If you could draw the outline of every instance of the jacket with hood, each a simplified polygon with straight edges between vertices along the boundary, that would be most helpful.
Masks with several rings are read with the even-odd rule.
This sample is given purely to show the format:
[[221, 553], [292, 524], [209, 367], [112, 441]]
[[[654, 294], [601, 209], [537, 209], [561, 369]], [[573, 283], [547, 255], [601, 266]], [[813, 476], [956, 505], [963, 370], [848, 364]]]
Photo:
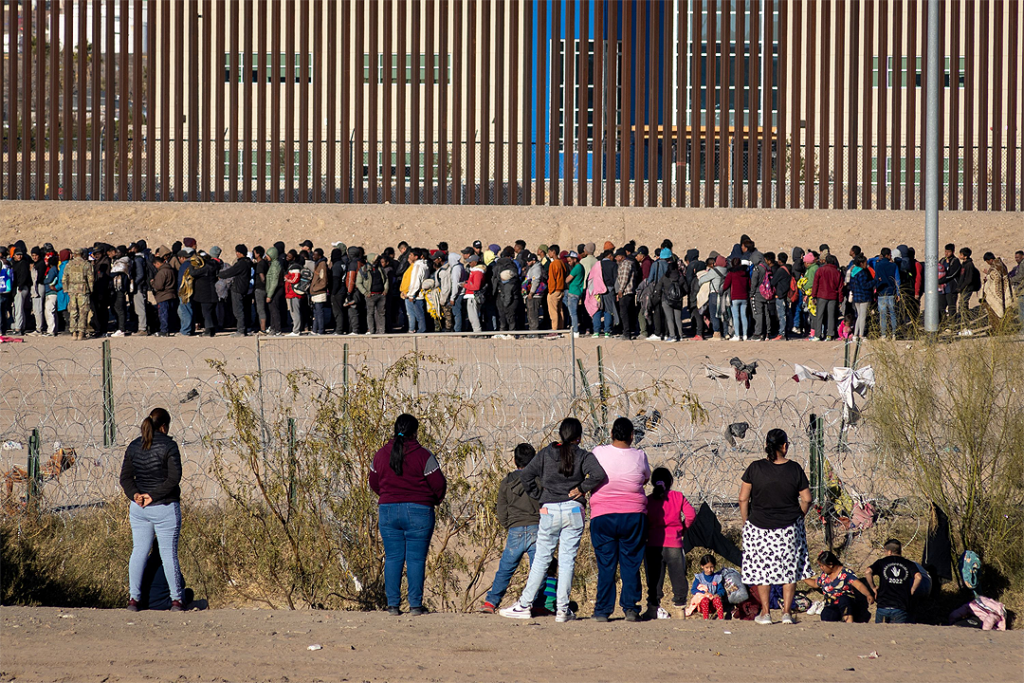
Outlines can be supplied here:
[[980, 272], [976, 268], [972, 259], [968, 257], [961, 262], [960, 274], [957, 285], [958, 291], [964, 293], [971, 293], [979, 291], [981, 282]]
[[687, 284], [687, 308], [694, 308], [698, 307], [697, 299], [700, 288], [699, 277], [699, 273], [706, 268], [706, 264], [699, 260], [699, 251], [696, 249], [689, 249], [685, 255], [685, 260], [689, 262], [686, 264], [684, 276]]
[[277, 247], [270, 247], [267, 251], [267, 256], [269, 259], [269, 266], [267, 270], [266, 281], [266, 297], [271, 298], [282, 285], [283, 268], [279, 257], [279, 253]]
[[427, 277], [428, 266], [425, 259], [417, 259], [410, 268], [411, 271], [409, 285], [406, 294], [406, 299], [417, 299], [422, 300], [424, 296], [422, 289], [423, 282]]
[[900, 277], [898, 266], [890, 260], [884, 258], [880, 258], [875, 261], [875, 277], [872, 284], [879, 296], [894, 296], [899, 293], [900, 281]]
[[169, 301], [173, 301], [177, 299], [177, 289], [175, 268], [169, 261], [165, 261], [157, 270], [156, 274], [150, 283], [156, 303], [161, 303]]
[[322, 258], [315, 262], [313, 269], [313, 278], [310, 284], [310, 296], [327, 295], [329, 282], [328, 273], [328, 266], [326, 258]]
[[750, 277], [750, 287], [749, 292], [752, 299], [756, 297], [758, 300], [765, 301], [764, 297], [760, 295], [759, 287], [768, 271], [768, 267], [760, 251], [756, 250], [748, 254], [751, 266]]
[[[194, 277], [192, 303], [217, 303], [219, 299], [216, 290], [217, 275], [220, 269], [220, 262], [210, 257], [202, 258], [197, 255], [192, 257], [191, 261], [193, 268], [192, 273]], [[197, 259], [202, 260], [202, 267], [197, 267]]]
[[497, 502], [497, 515], [499, 523], [506, 529], [523, 526], [539, 525], [539, 513], [540, 505], [539, 501], [528, 494], [520, 479], [520, 471], [516, 471], [507, 475], [499, 487]]
[[791, 274], [787, 266], [783, 266], [781, 263], [777, 263], [772, 269], [771, 284], [777, 298], [784, 299], [788, 297], [790, 284]]
[[[458, 297], [463, 294], [463, 289], [461, 285], [468, 279], [468, 270], [463, 263], [459, 255], [453, 253], [448, 255], [448, 261], [451, 268], [451, 277], [452, 285], [450, 299], [451, 303], [455, 303]], [[523, 267], [525, 271], [525, 263]]]
[[[367, 254], [367, 263], [362, 266], [359, 271], [356, 284], [358, 291], [365, 297], [369, 297], [372, 293], [383, 294], [387, 294], [389, 290], [388, 276], [386, 272], [380, 264], [377, 253]], [[373, 285], [374, 275], [376, 275], [378, 281], [376, 289]]]
[[944, 276], [939, 278], [938, 285], [945, 285], [945, 293], [955, 293], [959, 291], [961, 264], [960, 260], [954, 255], [948, 258], [941, 259], [945, 265], [945, 272]]
[[794, 247], [791, 252], [791, 260], [790, 267], [792, 275], [798, 281], [806, 273], [806, 268], [803, 260], [805, 253], [803, 249], [799, 247]]
[[570, 500], [568, 493], [576, 488], [583, 493], [587, 493], [598, 487], [606, 479], [606, 473], [593, 453], [584, 450], [577, 445], [573, 445], [573, 469], [567, 476], [560, 471], [560, 444], [553, 443], [540, 451], [525, 468], [519, 471], [521, 482], [528, 493], [542, 504], [566, 502]]

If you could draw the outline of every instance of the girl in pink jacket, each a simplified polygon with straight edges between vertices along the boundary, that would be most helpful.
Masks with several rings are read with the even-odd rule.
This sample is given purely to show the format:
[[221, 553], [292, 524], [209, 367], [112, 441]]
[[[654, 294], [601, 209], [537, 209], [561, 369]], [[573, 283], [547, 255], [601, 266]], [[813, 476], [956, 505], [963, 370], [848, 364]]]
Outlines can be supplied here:
[[648, 593], [646, 618], [669, 618], [669, 612], [660, 606], [664, 593], [663, 587], [666, 571], [671, 579], [674, 606], [684, 607], [689, 599], [685, 556], [682, 546], [682, 539], [686, 529], [693, 524], [697, 512], [682, 493], [672, 490], [673, 478], [668, 469], [659, 467], [650, 476], [654, 489], [648, 497], [647, 511], [648, 527], [648, 540], [645, 557], [645, 565]]

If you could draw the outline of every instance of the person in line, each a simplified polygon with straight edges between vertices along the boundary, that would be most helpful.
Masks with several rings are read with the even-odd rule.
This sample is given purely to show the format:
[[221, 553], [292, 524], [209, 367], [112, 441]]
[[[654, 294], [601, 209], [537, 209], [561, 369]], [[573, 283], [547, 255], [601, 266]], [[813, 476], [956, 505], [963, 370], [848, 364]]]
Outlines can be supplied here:
[[[910, 622], [910, 609], [912, 596], [916, 593], [924, 577], [915, 563], [902, 557], [902, 543], [896, 539], [888, 539], [884, 545], [885, 555], [870, 566], [865, 573], [864, 582], [873, 595], [876, 604], [875, 623], [886, 623], [901, 624]], [[878, 588], [873, 582], [878, 577]]]
[[558, 549], [558, 573], [556, 622], [564, 623], [575, 619], [575, 613], [568, 607], [576, 557], [584, 529], [583, 496], [598, 486], [605, 478], [605, 472], [593, 453], [584, 450], [579, 445], [583, 435], [582, 425], [577, 418], [565, 418], [559, 428], [559, 440], [544, 448], [520, 473], [521, 481], [531, 496], [541, 502], [537, 546], [525, 588], [519, 599], [512, 606], [498, 610], [501, 616], [514, 619], [532, 619], [532, 605], [543, 585], [556, 545]]
[[838, 261], [835, 256], [829, 255], [815, 273], [811, 294], [815, 301], [818, 315], [817, 320], [817, 339], [824, 341], [835, 341], [837, 334], [837, 323], [838, 305], [842, 298], [843, 278], [838, 267]]
[[820, 589], [825, 599], [825, 604], [820, 613], [821, 622], [867, 623], [870, 618], [868, 604], [875, 601], [866, 583], [849, 571], [832, 551], [823, 551], [817, 558], [820, 571], [819, 576], [804, 578], [805, 582]]
[[217, 274], [219, 280], [231, 280], [230, 298], [233, 315], [236, 321], [236, 330], [232, 336], [239, 337], [247, 336], [246, 327], [246, 301], [252, 276], [252, 262], [248, 257], [248, 248], [243, 244], [238, 244], [235, 248], [236, 263], [228, 268], [221, 269]]
[[385, 552], [384, 574], [388, 613], [393, 616], [400, 615], [402, 574], [405, 569], [408, 589], [409, 614], [415, 616], [428, 613], [423, 604], [426, 561], [435, 524], [435, 508], [445, 499], [447, 483], [436, 457], [418, 442], [419, 421], [413, 416], [404, 412], [395, 420], [393, 437], [374, 455], [369, 476], [369, 486], [379, 497], [379, 528]]
[[716, 562], [714, 556], [710, 554], [704, 554], [699, 561], [701, 570], [696, 572], [690, 591], [693, 596], [701, 596], [698, 604], [698, 608], [704, 620], [708, 620], [710, 616], [710, 609], [714, 606], [718, 620], [724, 620], [725, 616], [723, 601], [725, 597], [725, 584], [722, 574], [716, 572]]
[[672, 586], [672, 605], [681, 608], [686, 606], [686, 557], [683, 551], [683, 535], [696, 518], [696, 511], [682, 493], [672, 490], [673, 478], [668, 469], [659, 466], [651, 475], [653, 490], [648, 496], [647, 509], [648, 539], [645, 554], [645, 564], [647, 588], [647, 610], [644, 617], [648, 619], [669, 619], [671, 614], [661, 606], [664, 593], [664, 581], [667, 572]]
[[623, 416], [614, 421], [611, 432], [612, 444], [595, 447], [593, 454], [605, 473], [605, 478], [591, 494], [591, 538], [598, 570], [598, 575], [594, 615], [595, 621], [607, 621], [614, 608], [616, 589], [616, 571], [618, 568], [622, 586], [620, 602], [626, 621], [633, 622], [640, 620], [638, 604], [641, 597], [640, 573], [647, 537], [647, 498], [644, 487], [652, 474], [645, 451], [632, 447], [634, 427], [631, 421]]
[[787, 458], [790, 443], [787, 435], [782, 429], [772, 429], [767, 434], [765, 446], [766, 457], [750, 464], [742, 476], [738, 500], [743, 526], [742, 580], [744, 584], [755, 586], [761, 607], [755, 623], [769, 625], [773, 623], [769, 611], [770, 585], [780, 584], [783, 588], [783, 624], [793, 624], [791, 609], [797, 581], [812, 577], [804, 522], [811, 500], [808, 480], [801, 465]]
[[62, 278], [62, 288], [69, 297], [70, 324], [68, 329], [72, 332], [74, 340], [85, 340], [87, 336], [88, 321], [90, 312], [91, 295], [94, 284], [94, 275], [92, 267], [88, 263], [88, 249], [81, 249], [65, 268]]
[[178, 543], [181, 529], [180, 484], [182, 473], [181, 457], [177, 444], [169, 435], [170, 414], [163, 408], [154, 408], [140, 426], [141, 435], [132, 441], [126, 449], [120, 473], [120, 486], [130, 502], [129, 516], [132, 530], [133, 548], [129, 562], [129, 581], [130, 597], [127, 607], [128, 611], [138, 611], [142, 592], [143, 575], [154, 537], [158, 542], [162, 563], [171, 598], [171, 611], [183, 612], [182, 599], [183, 584], [178, 557]]
[[514, 450], [514, 461], [517, 469], [506, 476], [499, 487], [497, 499], [497, 515], [499, 523], [508, 530], [506, 542], [495, 576], [480, 611], [493, 614], [499, 605], [523, 556], [528, 555], [532, 567], [536, 550], [540, 503], [528, 494], [520, 478], [521, 471], [534, 459], [536, 452], [532, 445], [522, 442]]
[[749, 329], [748, 304], [750, 281], [748, 271], [739, 258], [733, 258], [729, 269], [722, 284], [722, 291], [729, 293], [731, 300], [733, 334], [732, 341], [747, 341]]

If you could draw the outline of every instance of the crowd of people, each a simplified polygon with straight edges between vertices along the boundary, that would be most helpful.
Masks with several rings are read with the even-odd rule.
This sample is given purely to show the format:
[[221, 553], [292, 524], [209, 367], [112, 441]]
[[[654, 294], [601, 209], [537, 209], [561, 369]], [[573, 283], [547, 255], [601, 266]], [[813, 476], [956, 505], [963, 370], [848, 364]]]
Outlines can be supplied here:
[[[839, 337], [896, 336], [921, 316], [925, 271], [912, 246], [883, 247], [873, 256], [853, 245], [845, 267], [829, 246], [763, 251], [745, 234], [727, 253], [677, 250], [668, 238], [657, 247], [587, 243], [570, 250], [542, 243], [532, 252], [523, 239], [504, 247], [479, 241], [451, 250], [445, 241], [430, 249], [413, 247], [404, 241], [375, 253], [339, 242], [322, 249], [306, 239], [293, 249], [278, 241], [271, 247], [236, 245], [232, 256], [217, 246], [201, 247], [193, 237], [151, 249], [145, 240], [122, 246], [98, 243], [89, 248], [58, 250], [50, 243], [28, 248], [22, 240], [0, 250], [0, 334], [71, 334], [76, 339], [147, 334], [187, 336], [233, 330], [233, 334], [301, 335], [451, 332], [490, 332], [507, 339], [520, 330], [570, 331], [574, 334], [673, 342], [685, 339], [784, 340], [796, 337], [830, 341]], [[1024, 250], [1017, 251], [1011, 271], [1000, 257], [986, 251], [977, 265], [971, 248], [948, 244], [938, 266], [939, 306], [946, 321], [972, 321], [984, 312], [993, 327], [1014, 314], [1024, 321]]]

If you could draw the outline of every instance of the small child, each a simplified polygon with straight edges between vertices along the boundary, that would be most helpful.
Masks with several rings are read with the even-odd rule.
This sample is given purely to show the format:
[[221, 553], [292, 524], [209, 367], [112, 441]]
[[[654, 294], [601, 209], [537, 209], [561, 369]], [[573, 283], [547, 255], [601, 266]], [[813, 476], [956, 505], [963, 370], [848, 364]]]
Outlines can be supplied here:
[[664, 580], [667, 572], [671, 582], [674, 606], [683, 607], [686, 603], [686, 558], [683, 552], [683, 536], [686, 530], [695, 521], [696, 511], [682, 493], [672, 490], [673, 478], [668, 468], [658, 467], [651, 475], [653, 490], [648, 497], [647, 509], [648, 539], [645, 551], [645, 565], [648, 593], [646, 619], [665, 619], [671, 616], [661, 605], [664, 594]]
[[701, 572], [696, 573], [691, 589], [691, 595], [704, 595], [699, 604], [699, 609], [705, 621], [710, 618], [710, 607], [714, 605], [719, 621], [725, 618], [722, 598], [725, 597], [724, 582], [722, 575], [716, 572], [716, 562], [712, 554], [706, 554], [700, 560]]
[[520, 471], [534, 459], [536, 451], [530, 444], [520, 443], [514, 450], [514, 459], [517, 470], [509, 474], [500, 485], [497, 498], [497, 516], [499, 521], [508, 531], [506, 544], [490, 590], [480, 611], [493, 614], [503, 598], [523, 556], [528, 555], [532, 565], [537, 539], [540, 503], [527, 493], [520, 479]]
[[853, 336], [853, 332], [855, 328], [855, 317], [853, 311], [848, 311], [841, 322], [837, 331], [839, 338], [845, 340], [850, 338]]

